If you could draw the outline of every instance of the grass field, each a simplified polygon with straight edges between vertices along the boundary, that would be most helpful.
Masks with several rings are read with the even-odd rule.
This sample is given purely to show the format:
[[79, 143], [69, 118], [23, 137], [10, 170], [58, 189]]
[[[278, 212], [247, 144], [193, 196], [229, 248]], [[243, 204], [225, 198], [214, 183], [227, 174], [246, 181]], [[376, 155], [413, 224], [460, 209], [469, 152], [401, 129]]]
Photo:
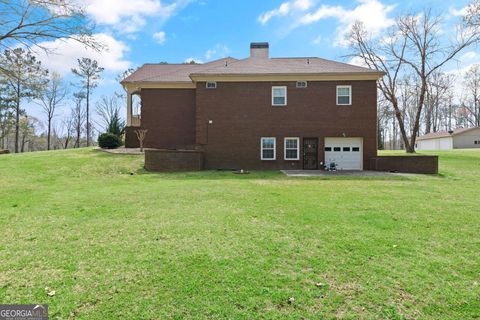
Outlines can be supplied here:
[[142, 159], [138, 156], [112, 155], [88, 149], [0, 156], [0, 303], [48, 303], [51, 319], [322, 319], [480, 319], [480, 150], [440, 152], [440, 176], [288, 178], [277, 172], [258, 172], [241, 176], [226, 172], [209, 172], [174, 174], [145, 173], [142, 169]]

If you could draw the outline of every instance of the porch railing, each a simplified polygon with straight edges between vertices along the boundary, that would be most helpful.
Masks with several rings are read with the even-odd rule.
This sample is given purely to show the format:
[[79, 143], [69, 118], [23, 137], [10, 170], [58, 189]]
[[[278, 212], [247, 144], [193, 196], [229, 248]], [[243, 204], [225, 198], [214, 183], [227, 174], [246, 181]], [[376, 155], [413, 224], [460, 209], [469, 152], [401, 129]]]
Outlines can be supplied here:
[[138, 127], [142, 126], [141, 125], [141, 116], [139, 115], [132, 115], [131, 120], [131, 126]]

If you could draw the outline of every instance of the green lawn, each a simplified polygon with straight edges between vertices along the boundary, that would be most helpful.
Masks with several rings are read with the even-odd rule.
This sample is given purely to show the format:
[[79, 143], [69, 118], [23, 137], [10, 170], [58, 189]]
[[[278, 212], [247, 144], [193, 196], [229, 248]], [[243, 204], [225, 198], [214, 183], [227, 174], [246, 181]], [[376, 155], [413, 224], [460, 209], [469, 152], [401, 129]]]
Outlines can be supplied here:
[[[155, 174], [142, 171], [142, 157], [109, 154], [89, 149], [0, 156], [0, 303], [48, 303], [51, 319], [303, 319], [480, 319], [480, 150], [440, 152], [440, 176], [288, 178], [277, 172], [259, 172], [241, 176], [226, 172], [210, 172], [173, 174]], [[287, 302], [290, 296], [296, 299], [292, 305]]]

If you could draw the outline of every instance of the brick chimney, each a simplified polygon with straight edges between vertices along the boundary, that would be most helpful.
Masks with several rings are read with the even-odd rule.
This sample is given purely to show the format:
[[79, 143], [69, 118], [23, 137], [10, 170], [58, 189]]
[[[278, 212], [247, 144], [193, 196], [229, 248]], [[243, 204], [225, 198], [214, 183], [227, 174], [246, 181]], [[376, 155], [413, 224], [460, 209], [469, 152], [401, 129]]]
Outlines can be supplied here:
[[250, 44], [250, 58], [268, 59], [269, 57], [269, 43], [267, 42], [254, 42]]

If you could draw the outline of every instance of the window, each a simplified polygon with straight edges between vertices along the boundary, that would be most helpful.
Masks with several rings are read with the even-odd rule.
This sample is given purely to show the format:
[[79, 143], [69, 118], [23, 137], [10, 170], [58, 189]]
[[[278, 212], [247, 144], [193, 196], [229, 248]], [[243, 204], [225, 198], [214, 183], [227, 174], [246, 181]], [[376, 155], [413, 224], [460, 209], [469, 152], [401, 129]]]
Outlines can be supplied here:
[[296, 83], [296, 87], [299, 88], [307, 88], [307, 81], [297, 81]]
[[262, 138], [261, 139], [261, 160], [275, 160], [276, 158], [276, 138], [272, 137], [264, 137]]
[[284, 141], [284, 159], [287, 160], [299, 160], [299, 138], [285, 138]]
[[337, 105], [351, 105], [351, 102], [352, 90], [351, 86], [337, 86]]
[[211, 89], [216, 89], [217, 87], [217, 83], [213, 81], [208, 81], [210, 82], [206, 82], [206, 88]]
[[332, 151], [332, 148], [330, 147], [325, 147], [325, 151], [330, 152]]
[[350, 147], [343, 147], [343, 151], [346, 152], [350, 152]]
[[476, 140], [475, 139], [474, 144], [478, 144], [480, 142]]
[[334, 152], [340, 152], [341, 150], [341, 148], [339, 147], [334, 147], [333, 150], [334, 148]]
[[287, 87], [283, 86], [284, 87], [272, 87], [272, 106], [283, 106], [287, 105]]
[[359, 152], [360, 150], [360, 148], [358, 147], [352, 147], [352, 152]]

